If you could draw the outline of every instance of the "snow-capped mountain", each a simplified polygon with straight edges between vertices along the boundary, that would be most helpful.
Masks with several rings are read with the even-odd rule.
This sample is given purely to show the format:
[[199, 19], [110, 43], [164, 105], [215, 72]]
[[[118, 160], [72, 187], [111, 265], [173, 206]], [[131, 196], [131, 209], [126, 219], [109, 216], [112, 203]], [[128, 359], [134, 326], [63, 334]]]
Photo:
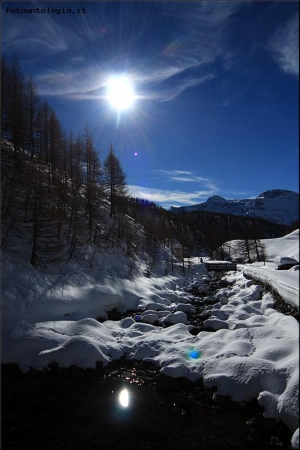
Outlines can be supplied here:
[[171, 207], [170, 212], [176, 213], [196, 211], [203, 211], [229, 214], [239, 216], [245, 216], [256, 217], [272, 221], [279, 224], [291, 225], [295, 221], [299, 221], [299, 194], [293, 191], [276, 189], [265, 191], [255, 198], [238, 200], [229, 200], [217, 195], [210, 197], [206, 202], [190, 206], [176, 207]]

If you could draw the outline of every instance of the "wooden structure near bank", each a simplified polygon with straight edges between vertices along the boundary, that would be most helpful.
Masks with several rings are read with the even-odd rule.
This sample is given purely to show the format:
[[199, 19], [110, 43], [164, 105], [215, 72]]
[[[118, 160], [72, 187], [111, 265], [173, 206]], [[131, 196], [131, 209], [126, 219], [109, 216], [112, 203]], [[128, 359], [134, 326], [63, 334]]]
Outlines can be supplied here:
[[237, 264], [229, 261], [220, 262], [208, 261], [210, 262], [205, 262], [205, 266], [208, 271], [219, 271], [217, 272], [224, 271], [235, 271], [237, 270], [236, 265]]

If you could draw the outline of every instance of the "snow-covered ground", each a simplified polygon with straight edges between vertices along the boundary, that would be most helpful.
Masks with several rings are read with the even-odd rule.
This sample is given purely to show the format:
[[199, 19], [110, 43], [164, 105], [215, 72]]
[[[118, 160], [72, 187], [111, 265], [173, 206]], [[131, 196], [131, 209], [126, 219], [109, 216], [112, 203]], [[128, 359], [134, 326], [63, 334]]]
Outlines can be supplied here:
[[[262, 243], [264, 244], [266, 253], [266, 263], [256, 263], [239, 267], [245, 275], [248, 275], [271, 286], [287, 303], [299, 310], [299, 266], [295, 266], [289, 270], [277, 270], [278, 261], [282, 258], [293, 258], [299, 262], [299, 229], [282, 238], [266, 239], [262, 239]], [[232, 250], [234, 249], [235, 245], [238, 241], [232, 241]]]
[[[178, 268], [171, 274], [165, 275], [163, 269], [147, 278], [147, 264], [141, 260], [134, 274], [129, 275], [128, 262], [119, 249], [119, 254], [103, 253], [102, 263], [95, 269], [73, 264], [53, 266], [46, 272], [36, 270], [16, 257], [3, 255], [2, 278], [2, 363], [17, 363], [24, 372], [31, 368], [41, 369], [56, 361], [62, 368], [74, 364], [83, 368], [95, 367], [97, 361], [102, 361], [104, 365], [125, 355], [130, 359], [143, 359], [160, 366], [162, 373], [174, 377], [186, 377], [192, 381], [201, 377], [207, 387], [217, 386], [217, 394], [230, 396], [234, 401], [249, 401], [255, 398], [263, 408], [265, 417], [280, 419], [293, 431], [292, 448], [299, 448], [299, 324], [295, 318], [281, 314], [273, 308], [274, 300], [271, 293], [264, 293], [262, 287], [243, 277], [248, 273], [280, 287], [292, 305], [299, 305], [299, 271], [277, 271], [273, 261], [276, 256], [287, 256], [299, 258], [299, 230], [281, 239], [265, 240], [267, 255], [267, 266], [255, 265], [239, 266], [238, 272], [228, 272], [224, 277], [231, 284], [215, 293], [219, 302], [211, 306], [208, 299], [206, 309], [207, 317], [205, 324], [217, 331], [212, 332], [204, 331], [195, 336], [188, 331], [192, 328], [187, 319], [186, 312], [194, 312], [190, 300], [201, 301], [191, 295], [193, 286], [204, 292], [208, 277], [204, 264], [195, 259], [191, 270], [184, 273]], [[117, 321], [106, 320], [100, 323], [97, 318], [107, 318], [107, 311], [114, 307], [122, 310], [144, 310], [140, 313]], [[156, 321], [174, 324], [166, 328], [154, 326]]]

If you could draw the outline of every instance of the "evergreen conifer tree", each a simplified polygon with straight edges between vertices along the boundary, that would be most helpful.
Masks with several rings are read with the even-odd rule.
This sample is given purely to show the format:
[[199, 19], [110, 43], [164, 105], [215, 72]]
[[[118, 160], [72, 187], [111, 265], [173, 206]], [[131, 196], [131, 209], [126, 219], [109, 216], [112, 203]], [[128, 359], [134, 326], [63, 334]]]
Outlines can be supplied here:
[[125, 198], [127, 194], [126, 185], [126, 176], [123, 170], [120, 162], [115, 153], [112, 145], [111, 144], [109, 152], [104, 162], [103, 169], [104, 180], [105, 190], [108, 192], [111, 206], [110, 209], [110, 217], [113, 217], [117, 205], [121, 205]]

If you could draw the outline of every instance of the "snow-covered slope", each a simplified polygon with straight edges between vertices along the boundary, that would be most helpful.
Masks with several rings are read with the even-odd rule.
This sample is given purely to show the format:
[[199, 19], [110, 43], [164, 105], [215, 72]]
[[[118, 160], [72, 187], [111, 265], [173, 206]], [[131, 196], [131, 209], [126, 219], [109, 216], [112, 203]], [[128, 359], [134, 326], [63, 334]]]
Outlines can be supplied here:
[[[278, 262], [283, 259], [291, 259], [299, 261], [299, 228], [291, 233], [280, 238], [268, 239], [262, 239], [261, 242], [264, 246], [265, 250], [266, 262], [256, 262], [238, 266], [243, 273], [272, 287], [284, 300], [287, 303], [299, 310], [299, 266], [296, 266], [289, 270], [277, 270]], [[229, 251], [232, 258], [235, 259], [239, 254], [241, 240], [232, 240], [225, 244]]]
[[171, 207], [170, 211], [173, 212], [202, 211], [222, 213], [240, 216], [245, 216], [256, 217], [269, 220], [279, 224], [284, 224], [289, 225], [294, 221], [299, 220], [299, 194], [293, 191], [276, 189], [265, 191], [255, 198], [251, 199], [233, 200], [227, 200], [222, 197], [216, 195], [209, 198], [206, 202], [191, 206], [177, 207]]
[[[282, 258], [286, 257], [295, 259], [299, 262], [299, 228], [285, 236], [279, 238], [267, 239], [261, 239], [261, 243], [264, 245], [266, 260], [268, 262], [274, 263], [277, 267], [278, 262], [278, 258]], [[224, 245], [230, 254], [232, 259], [235, 260], [240, 254], [240, 246], [241, 240], [232, 240], [225, 243]]]

